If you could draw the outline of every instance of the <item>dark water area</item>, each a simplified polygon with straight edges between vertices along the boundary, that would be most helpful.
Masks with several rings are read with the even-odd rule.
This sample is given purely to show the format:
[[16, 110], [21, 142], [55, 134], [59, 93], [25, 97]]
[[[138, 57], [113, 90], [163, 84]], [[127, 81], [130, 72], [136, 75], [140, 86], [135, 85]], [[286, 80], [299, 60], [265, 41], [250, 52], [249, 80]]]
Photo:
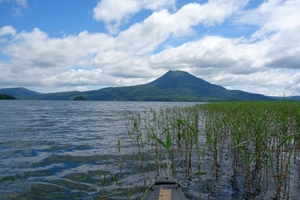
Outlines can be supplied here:
[[[0, 199], [99, 199], [103, 192], [103, 188], [99, 177], [98, 170], [106, 169], [114, 173], [118, 173], [118, 153], [117, 145], [118, 139], [125, 139], [125, 146], [129, 147], [123, 151], [124, 161], [124, 171], [129, 176], [124, 178], [130, 187], [143, 182], [142, 178], [138, 172], [140, 168], [137, 163], [126, 162], [126, 156], [130, 157], [130, 143], [126, 144], [127, 133], [124, 118], [125, 112], [142, 112], [163, 107], [184, 106], [190, 106], [196, 103], [148, 102], [122, 102], [58, 101], [0, 101]], [[110, 180], [104, 188], [108, 191], [118, 191], [118, 186]], [[147, 186], [138, 186], [134, 198], [139, 199]], [[120, 194], [120, 198], [115, 197], [112, 199], [126, 199]], [[155, 172], [153, 172], [153, 180], [155, 180]]]

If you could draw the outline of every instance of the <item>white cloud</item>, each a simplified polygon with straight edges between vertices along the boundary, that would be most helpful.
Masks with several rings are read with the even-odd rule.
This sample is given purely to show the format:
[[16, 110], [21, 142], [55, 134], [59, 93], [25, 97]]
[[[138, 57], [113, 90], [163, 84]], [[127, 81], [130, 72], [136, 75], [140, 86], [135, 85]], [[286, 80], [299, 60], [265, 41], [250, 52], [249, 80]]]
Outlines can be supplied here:
[[72, 67], [83, 58], [86, 56], [89, 56], [108, 47], [112, 42], [111, 37], [107, 35], [99, 33], [97, 34], [89, 33], [86, 31], [80, 33], [76, 36], [69, 36], [62, 38], [51, 38], [44, 32], [36, 28], [31, 32], [22, 32], [16, 35], [14, 39], [11, 42], [10, 46], [5, 49], [4, 52], [9, 55], [16, 60], [28, 61], [33, 67], [48, 68], [68, 68]]
[[14, 28], [11, 26], [4, 26], [0, 28], [0, 37], [5, 35], [9, 35], [14, 36], [16, 35], [16, 31], [15, 28]]
[[[103, 21], [107, 24], [107, 28], [110, 33], [115, 33], [122, 22], [122, 20], [127, 18], [143, 9], [148, 9], [161, 13], [157, 14], [160, 20], [166, 23], [166, 21], [173, 25], [180, 26], [185, 28], [184, 32], [179, 32], [182, 30], [176, 30], [174, 34], [179, 36], [183, 34], [191, 34], [192, 32], [190, 26], [196, 25], [202, 23], [207, 26], [211, 26], [217, 23], [222, 23], [227, 17], [231, 15], [238, 10], [242, 8], [247, 4], [248, 0], [211, 0], [207, 3], [201, 5], [197, 3], [191, 3], [186, 5], [173, 15], [169, 13], [166, 16], [167, 8], [173, 7], [173, 11], [175, 4], [175, 0], [157, 0], [153, 1], [149, 0], [124, 0], [120, 1], [116, 0], [101, 0], [93, 10], [95, 20]], [[164, 10], [161, 12], [159, 11]]]
[[115, 0], [101, 0], [93, 10], [93, 17], [98, 21], [103, 21], [105, 22], [107, 26], [106, 26], [110, 33], [114, 33], [113, 34], [117, 32], [118, 28], [124, 20], [125, 19], [133, 15], [143, 9], [158, 10], [165, 8], [167, 8], [173, 6], [175, 2], [175, 0], [121, 0], [123, 1]]
[[[88, 57], [92, 56], [98, 52], [104, 51], [108, 48], [110, 48], [113, 42], [110, 36], [101, 33], [95, 34], [86, 32], [82, 32], [76, 36], [69, 36], [62, 38], [50, 38], [47, 34], [36, 28], [31, 32], [22, 32], [16, 35], [10, 42], [9, 46], [8, 46], [1, 51], [10, 57], [10, 60], [0, 68], [6, 69], [7, 74], [17, 74], [27, 78], [20, 80], [24, 83], [28, 77], [32, 81], [25, 83], [33, 85], [38, 83], [43, 84], [49, 84], [44, 80], [70, 70]], [[2, 79], [2, 81], [11, 77], [12, 76], [7, 76]], [[85, 66], [85, 68], [92, 68], [95, 66]], [[5, 66], [9, 66], [8, 70]]]
[[300, 1], [298, 0], [269, 0], [261, 4], [258, 8], [249, 10], [240, 11], [233, 21], [238, 24], [243, 25], [254, 25], [260, 27], [252, 36], [252, 39], [259, 39], [271, 34], [275, 31], [281, 31], [294, 29], [299, 28], [300, 24], [300, 11], [299, 13]]
[[210, 26], [223, 21], [239, 8], [240, 9], [246, 5], [246, 1], [221, 1], [224, 3], [219, 3], [219, 1], [210, 1], [209, 3], [201, 5], [196, 3], [187, 4], [173, 14], [165, 9], [158, 12], [155, 12], [142, 22], [135, 24], [126, 30], [120, 33], [117, 37], [117, 41], [121, 41], [120, 44], [125, 48], [129, 47], [138, 50], [138, 54], [144, 54], [152, 51], [165, 40], [171, 36], [176, 37], [180, 37], [192, 35], [194, 32], [192, 27], [201, 23]]

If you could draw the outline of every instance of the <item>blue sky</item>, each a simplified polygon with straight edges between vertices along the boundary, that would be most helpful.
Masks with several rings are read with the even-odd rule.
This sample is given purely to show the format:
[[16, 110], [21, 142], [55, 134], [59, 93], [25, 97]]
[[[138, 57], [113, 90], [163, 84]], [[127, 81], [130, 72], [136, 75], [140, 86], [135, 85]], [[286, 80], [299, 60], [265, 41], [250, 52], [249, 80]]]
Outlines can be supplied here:
[[83, 91], [111, 86], [127, 86], [147, 83], [161, 76], [169, 70], [179, 70], [186, 71], [209, 82], [223, 86], [229, 89], [237, 89], [260, 94], [281, 96], [286, 95], [300, 95], [300, 0], [180, 0], [42, 0], [0, 0], [0, 88], [15, 87], [24, 87], [40, 92], [55, 92], [75, 90]]

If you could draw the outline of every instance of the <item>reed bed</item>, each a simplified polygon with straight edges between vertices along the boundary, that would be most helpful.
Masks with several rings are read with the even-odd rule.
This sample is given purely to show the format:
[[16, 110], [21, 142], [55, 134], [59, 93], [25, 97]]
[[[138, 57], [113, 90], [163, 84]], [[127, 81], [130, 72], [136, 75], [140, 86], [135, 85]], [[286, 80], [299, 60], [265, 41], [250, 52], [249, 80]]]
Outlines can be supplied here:
[[269, 186], [273, 185], [274, 190], [272, 195], [277, 199], [289, 199], [291, 188], [290, 181], [295, 177], [291, 177], [291, 167], [296, 165], [299, 166], [299, 145], [300, 141], [299, 128], [300, 107], [299, 102], [284, 102], [239, 102], [207, 104], [201, 106], [200, 110], [204, 113], [206, 122], [205, 127], [207, 142], [213, 153], [213, 169], [216, 178], [218, 175], [218, 164], [221, 156], [219, 152], [223, 149], [227, 149], [232, 171], [233, 178], [237, 178], [236, 176], [241, 175], [245, 177], [243, 187], [244, 192], [243, 196], [247, 198], [252, 198], [267, 191]]
[[[272, 198], [281, 199], [290, 199], [291, 184], [300, 180], [300, 102], [277, 101], [279, 102], [228, 102], [201, 104], [190, 107], [182, 107], [164, 108], [142, 113], [131, 113], [125, 115], [125, 122], [132, 151], [131, 161], [124, 161], [121, 151], [122, 141], [119, 140], [117, 146], [120, 153], [119, 175], [125, 167], [124, 162], [139, 164], [139, 172], [143, 178], [143, 186], [147, 186], [153, 182], [153, 176], [170, 175], [181, 180], [198, 180], [198, 196], [193, 198], [202, 199], [205, 192], [209, 196], [214, 196], [212, 183], [225, 176], [230, 178], [232, 197], [250, 199], [258, 197], [262, 197], [268, 193]], [[118, 185], [123, 184], [110, 174]], [[131, 191], [136, 190], [137, 184], [129, 193], [128, 197], [132, 196]]]

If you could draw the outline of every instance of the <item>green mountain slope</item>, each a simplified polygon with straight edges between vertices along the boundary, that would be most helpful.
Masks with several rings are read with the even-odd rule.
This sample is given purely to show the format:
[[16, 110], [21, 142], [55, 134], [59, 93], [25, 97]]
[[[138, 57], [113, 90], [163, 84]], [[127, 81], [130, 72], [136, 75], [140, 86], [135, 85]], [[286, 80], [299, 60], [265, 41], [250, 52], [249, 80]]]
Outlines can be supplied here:
[[31, 90], [29, 90], [27, 89], [22, 87], [19, 87], [15, 88], [6, 88], [0, 89], [0, 93], [3, 94], [4, 94], [16, 97], [17, 98], [27, 98], [39, 95], [40, 95], [42, 94]]
[[273, 99], [259, 94], [254, 94], [236, 90], [228, 90], [223, 87], [209, 83], [186, 72], [180, 71], [168, 71], [166, 74], [152, 82], [142, 85], [123, 87], [111, 87], [98, 90], [82, 92], [67, 92], [46, 94], [35, 97], [36, 99], [51, 100], [72, 100], [77, 96], [82, 96], [89, 100], [96, 100], [109, 101], [113, 100], [122, 101], [219, 101], [242, 100], [271, 100]]
[[200, 97], [208, 96], [211, 97], [216, 97], [218, 98], [221, 93], [227, 90], [223, 87], [211, 84], [186, 72], [180, 71], [170, 71], [166, 73], [166, 74], [152, 82], [146, 85], [152, 85], [168, 93], [174, 92], [178, 94], [186, 96], [186, 95], [190, 95]]
[[172, 96], [172, 93], [176, 93], [183, 96], [193, 96], [200, 100], [206, 100], [210, 101], [221, 100], [270, 100], [271, 98], [258, 94], [254, 94], [241, 91], [237, 90], [228, 90], [223, 87], [216, 85], [210, 83], [194, 76], [186, 72], [180, 71], [169, 71], [164, 75], [156, 80], [147, 85], [153, 85], [162, 90]]

